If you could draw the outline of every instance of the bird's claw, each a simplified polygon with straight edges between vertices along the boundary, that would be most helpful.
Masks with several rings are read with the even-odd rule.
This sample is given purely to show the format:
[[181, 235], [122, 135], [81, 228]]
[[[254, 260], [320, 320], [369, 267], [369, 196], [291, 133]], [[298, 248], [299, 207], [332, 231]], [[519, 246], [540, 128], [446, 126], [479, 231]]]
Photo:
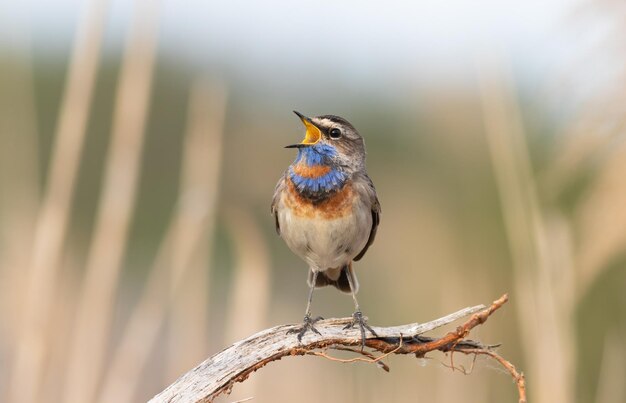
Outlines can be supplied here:
[[349, 329], [353, 327], [358, 324], [360, 330], [361, 336], [361, 351], [365, 347], [365, 343], [366, 337], [365, 330], [367, 329], [373, 336], [378, 337], [377, 333], [368, 325], [366, 320], [361, 311], [355, 311], [352, 317], [352, 321], [345, 326], [344, 329]]
[[287, 334], [293, 334], [297, 333], [297, 338], [300, 343], [302, 338], [306, 333], [306, 332], [310, 330], [319, 335], [322, 334], [314, 327], [315, 323], [323, 319], [322, 317], [311, 318], [310, 314], [306, 314], [304, 318], [302, 327], [297, 328], [287, 331]]

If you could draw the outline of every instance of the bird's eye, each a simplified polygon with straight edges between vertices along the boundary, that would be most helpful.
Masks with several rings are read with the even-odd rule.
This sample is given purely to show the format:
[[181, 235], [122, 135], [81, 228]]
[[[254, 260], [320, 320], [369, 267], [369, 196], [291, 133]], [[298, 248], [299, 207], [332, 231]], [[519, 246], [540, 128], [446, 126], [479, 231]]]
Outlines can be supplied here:
[[334, 128], [330, 130], [329, 134], [331, 139], [338, 139], [341, 137], [342, 133], [340, 129], [338, 128]]

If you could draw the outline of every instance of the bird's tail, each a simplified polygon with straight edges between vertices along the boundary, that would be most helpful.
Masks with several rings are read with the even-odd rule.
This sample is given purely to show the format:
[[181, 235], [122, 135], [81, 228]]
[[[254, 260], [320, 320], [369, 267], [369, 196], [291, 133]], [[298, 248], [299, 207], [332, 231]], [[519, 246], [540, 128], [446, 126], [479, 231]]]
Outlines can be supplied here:
[[[333, 268], [318, 272], [315, 284], [316, 288], [332, 285], [341, 291], [347, 293], [351, 293], [352, 291], [350, 287], [350, 281], [351, 280], [355, 288], [354, 293], [358, 292], [359, 284], [351, 264], [351, 263], [339, 268]], [[313, 272], [310, 270], [308, 281], [309, 285], [311, 285], [313, 277]], [[350, 280], [347, 277], [350, 276]]]

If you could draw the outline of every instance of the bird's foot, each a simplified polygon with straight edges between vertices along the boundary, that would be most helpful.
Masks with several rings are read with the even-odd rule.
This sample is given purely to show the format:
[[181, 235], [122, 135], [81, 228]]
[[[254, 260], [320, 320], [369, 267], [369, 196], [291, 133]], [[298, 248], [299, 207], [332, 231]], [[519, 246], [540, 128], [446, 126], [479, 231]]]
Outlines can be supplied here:
[[323, 319], [322, 317], [311, 318], [311, 314], [307, 313], [304, 318], [302, 327], [294, 329], [288, 331], [287, 334], [293, 334], [297, 333], [297, 338], [300, 343], [302, 338], [306, 333], [306, 332], [310, 330], [319, 335], [322, 334], [314, 327], [315, 323]]
[[358, 324], [360, 330], [361, 336], [361, 351], [365, 346], [366, 335], [365, 331], [367, 329], [373, 336], [378, 337], [377, 333], [367, 324], [367, 320], [363, 315], [361, 311], [355, 311], [352, 317], [352, 322], [346, 325], [343, 329], [349, 329], [353, 327]]

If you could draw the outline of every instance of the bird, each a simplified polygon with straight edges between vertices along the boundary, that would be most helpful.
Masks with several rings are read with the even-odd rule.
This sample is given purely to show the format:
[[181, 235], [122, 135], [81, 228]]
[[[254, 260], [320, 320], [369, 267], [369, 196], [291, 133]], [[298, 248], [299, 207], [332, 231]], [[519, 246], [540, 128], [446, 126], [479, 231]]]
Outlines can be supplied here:
[[298, 341], [309, 331], [320, 334], [314, 324], [323, 318], [311, 318], [311, 306], [314, 289], [332, 285], [341, 291], [352, 295], [355, 308], [351, 321], [344, 329], [359, 327], [363, 349], [365, 345], [366, 330], [378, 337], [362, 313], [356, 296], [359, 285], [352, 263], [361, 259], [374, 241], [380, 220], [381, 208], [374, 185], [366, 171], [366, 153], [363, 137], [346, 119], [333, 115], [324, 115], [311, 118], [294, 111], [305, 126], [305, 138], [299, 143], [284, 147], [297, 150], [297, 156], [291, 165], [286, 169], [276, 185], [271, 205], [271, 213], [274, 217], [276, 231], [292, 251], [309, 265], [308, 282], [309, 290], [307, 304], [302, 326], [290, 332], [297, 333]]

